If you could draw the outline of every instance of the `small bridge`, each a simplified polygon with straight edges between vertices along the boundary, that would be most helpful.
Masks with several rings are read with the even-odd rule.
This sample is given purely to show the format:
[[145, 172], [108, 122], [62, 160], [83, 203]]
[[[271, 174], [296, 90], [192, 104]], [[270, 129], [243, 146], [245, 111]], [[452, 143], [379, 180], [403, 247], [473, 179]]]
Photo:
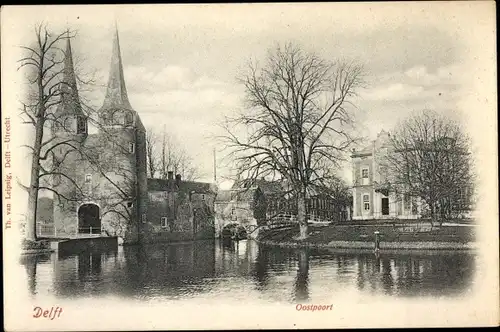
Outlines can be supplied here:
[[282, 214], [274, 216], [261, 225], [249, 225], [245, 227], [249, 236], [258, 230], [266, 230], [292, 227], [298, 225], [298, 221], [294, 215]]

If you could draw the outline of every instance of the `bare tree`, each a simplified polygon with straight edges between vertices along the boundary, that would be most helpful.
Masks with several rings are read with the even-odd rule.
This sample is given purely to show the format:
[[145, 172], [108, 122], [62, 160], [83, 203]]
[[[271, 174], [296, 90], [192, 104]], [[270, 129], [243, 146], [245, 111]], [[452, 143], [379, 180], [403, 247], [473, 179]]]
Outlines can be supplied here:
[[362, 84], [362, 69], [356, 64], [340, 61], [334, 62], [326, 61], [311, 53], [306, 53], [296, 46], [289, 44], [283, 47], [279, 46], [269, 51], [267, 62], [262, 66], [250, 63], [248, 72], [239, 79], [246, 89], [246, 97], [247, 107], [235, 117], [227, 118], [223, 126], [226, 134], [220, 138], [230, 151], [228, 156], [235, 161], [239, 174], [251, 179], [266, 177], [274, 179], [279, 178], [287, 182], [297, 205], [297, 217], [300, 227], [299, 239], [305, 239], [308, 234], [306, 215], [306, 201], [309, 187], [315, 184], [322, 185], [324, 181], [333, 176], [332, 170], [338, 167], [349, 147], [356, 139], [352, 134], [353, 114], [351, 110], [356, 91]]
[[156, 151], [158, 146], [158, 136], [152, 128], [148, 128], [146, 134], [147, 163], [149, 175], [149, 177], [154, 178], [158, 170], [160, 163], [158, 152]]
[[73, 37], [74, 33], [67, 31], [57, 34], [50, 32], [44, 24], [38, 24], [35, 28], [35, 42], [27, 46], [20, 46], [26, 53], [19, 61], [19, 69], [26, 69], [28, 88], [27, 94], [22, 106], [21, 115], [24, 123], [33, 125], [35, 134], [33, 145], [28, 146], [32, 153], [30, 184], [27, 188], [29, 194], [28, 203], [28, 212], [26, 223], [26, 240], [36, 240], [36, 215], [38, 195], [42, 176], [48, 176], [53, 173], [44, 169], [41, 162], [49, 158], [49, 150], [42, 151], [49, 146], [52, 139], [44, 140], [47, 136], [46, 129], [50, 122], [60, 122], [58, 118], [54, 116], [57, 105], [61, 103], [64, 94], [70, 94], [72, 87], [61, 84], [61, 79], [64, 73], [64, 65], [65, 53], [60, 47], [60, 42]]
[[338, 177], [333, 177], [325, 183], [324, 191], [330, 195], [338, 205], [343, 206], [347, 206], [352, 204], [352, 195], [349, 187], [346, 182], [342, 179]]
[[157, 176], [165, 180], [168, 176], [168, 171], [171, 171], [175, 174], [180, 174], [184, 180], [194, 180], [199, 177], [199, 170], [195, 165], [193, 159], [175, 138], [174, 136], [167, 134], [165, 126], [162, 132], [158, 133], [153, 129], [149, 127], [147, 134], [147, 146], [148, 164], [149, 176], [153, 177]]
[[472, 200], [474, 177], [472, 170], [472, 161], [470, 157], [470, 140], [458, 123], [439, 115], [435, 112], [426, 110], [415, 115], [401, 122], [391, 137], [391, 152], [387, 154], [387, 164], [390, 176], [389, 178], [390, 186], [397, 193], [412, 197], [420, 198], [428, 209], [432, 220], [438, 219], [442, 220], [451, 216], [459, 210], [469, 209]]

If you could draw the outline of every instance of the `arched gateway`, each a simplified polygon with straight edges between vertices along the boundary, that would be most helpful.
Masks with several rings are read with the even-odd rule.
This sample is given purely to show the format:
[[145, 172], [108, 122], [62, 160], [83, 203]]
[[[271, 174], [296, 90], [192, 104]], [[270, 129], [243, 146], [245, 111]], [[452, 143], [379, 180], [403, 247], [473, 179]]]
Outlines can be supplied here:
[[78, 210], [78, 233], [85, 234], [101, 234], [101, 226], [100, 211], [99, 207], [95, 204], [91, 203], [87, 203], [80, 206]]

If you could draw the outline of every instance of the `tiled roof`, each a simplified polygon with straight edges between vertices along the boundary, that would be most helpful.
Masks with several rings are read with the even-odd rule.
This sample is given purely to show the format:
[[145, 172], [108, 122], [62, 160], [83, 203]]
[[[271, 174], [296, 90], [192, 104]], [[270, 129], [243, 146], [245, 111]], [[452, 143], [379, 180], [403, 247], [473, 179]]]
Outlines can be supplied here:
[[148, 192], [149, 191], [169, 191], [168, 181], [169, 180], [163, 179], [148, 178], [147, 181]]
[[163, 179], [147, 178], [148, 191], [170, 191], [179, 190], [188, 193], [192, 192], [204, 194], [215, 194], [217, 190], [214, 186], [210, 183], [191, 181], [181, 181], [178, 188], [176, 184], [174, 179], [170, 183], [168, 179]]
[[283, 184], [282, 186], [283, 181], [270, 181], [263, 179], [257, 179], [253, 180], [249, 179], [244, 179], [246, 180], [235, 181], [232, 187], [233, 190], [246, 188], [255, 186], [260, 188], [264, 194], [268, 195], [269, 194], [279, 193], [279, 192], [283, 191]]
[[217, 193], [216, 200], [218, 202], [227, 202], [231, 201], [231, 195], [232, 191], [230, 190], [221, 190]]
[[77, 86], [72, 56], [72, 50], [70, 40], [70, 38], [67, 38], [65, 55], [64, 62], [64, 67], [62, 71], [63, 75], [62, 82], [66, 83], [61, 86], [61, 101], [57, 107], [56, 112], [57, 116], [71, 114], [84, 115], [81, 106]]
[[181, 181], [179, 190], [186, 192], [192, 192], [210, 194], [210, 193], [215, 194], [216, 190], [212, 184], [210, 183], [191, 181]]
[[106, 95], [101, 109], [123, 109], [132, 110], [128, 97], [125, 82], [119, 41], [118, 32], [115, 26], [115, 31], [112, 50], [111, 63]]

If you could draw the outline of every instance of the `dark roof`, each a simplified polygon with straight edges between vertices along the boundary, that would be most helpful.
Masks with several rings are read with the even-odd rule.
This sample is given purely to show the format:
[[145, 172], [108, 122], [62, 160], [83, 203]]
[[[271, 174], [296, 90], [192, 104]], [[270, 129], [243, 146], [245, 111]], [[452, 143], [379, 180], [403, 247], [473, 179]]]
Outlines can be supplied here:
[[133, 110], [133, 109], [129, 101], [125, 83], [119, 40], [118, 31], [115, 26], [115, 31], [113, 41], [111, 61], [106, 94], [101, 110], [116, 109], [120, 109]]
[[254, 186], [259, 187], [263, 193], [267, 195], [281, 192], [284, 190], [282, 185], [284, 181], [270, 181], [263, 179], [256, 179], [254, 180], [248, 179], [243, 180], [235, 181], [232, 187], [233, 190], [246, 188]]
[[147, 183], [148, 191], [168, 191], [168, 180], [164, 179], [147, 178]]
[[211, 183], [200, 182], [192, 181], [181, 181], [180, 185], [178, 188], [175, 183], [175, 180], [171, 180], [171, 184], [169, 186], [169, 180], [164, 179], [147, 178], [148, 191], [170, 191], [179, 190], [188, 193], [192, 192], [204, 194], [215, 194], [216, 190]]
[[191, 181], [181, 181], [179, 190], [186, 192], [194, 192], [199, 193], [212, 194], [216, 192], [216, 191], [212, 184], [210, 183]]
[[231, 196], [232, 191], [230, 190], [222, 190], [218, 191], [216, 199], [217, 202], [227, 202], [231, 201], [232, 195]]

